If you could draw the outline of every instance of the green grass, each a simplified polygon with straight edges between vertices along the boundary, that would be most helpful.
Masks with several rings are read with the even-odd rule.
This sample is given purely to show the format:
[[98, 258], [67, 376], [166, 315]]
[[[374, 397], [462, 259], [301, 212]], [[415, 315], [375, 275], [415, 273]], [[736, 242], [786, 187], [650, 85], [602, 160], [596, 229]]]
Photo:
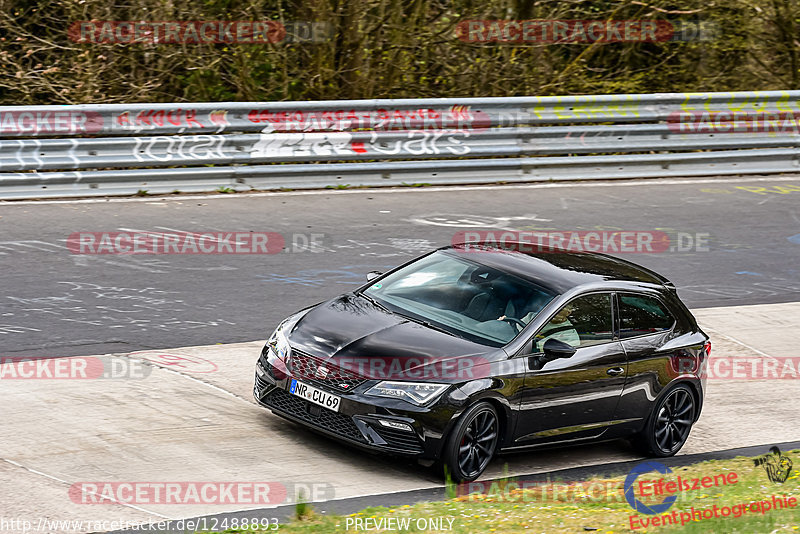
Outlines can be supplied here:
[[302, 521], [307, 519], [313, 517], [314, 514], [312, 506], [308, 503], [305, 495], [303, 491], [301, 490], [298, 496], [297, 501], [295, 505], [295, 517], [294, 517], [296, 521]]
[[[415, 522], [421, 518], [453, 518], [451, 532], [460, 534], [533, 532], [540, 533], [570, 533], [592, 531], [604, 534], [637, 532], [736, 533], [800, 533], [800, 481], [797, 476], [800, 465], [800, 451], [783, 452], [795, 465], [785, 483], [774, 483], [769, 480], [764, 469], [754, 465], [752, 458], [740, 457], [734, 459], [708, 461], [686, 467], [673, 468], [673, 473], [666, 475], [642, 475], [639, 480], [664, 478], [666, 482], [675, 480], [680, 475], [684, 480], [736, 473], [736, 483], [677, 493], [677, 500], [665, 514], [689, 512], [692, 507], [697, 510], [755, 502], [775, 496], [795, 497], [797, 501], [795, 508], [759, 513], [749, 512], [738, 518], [733, 517], [687, 522], [684, 526], [678, 525], [631, 529], [630, 517], [651, 518], [659, 516], [639, 514], [628, 505], [623, 492], [624, 476], [609, 479], [595, 478], [576, 483], [557, 483], [558, 495], [553, 497], [552, 489], [544, 494], [541, 489], [525, 489], [514, 483], [514, 478], [503, 479], [487, 489], [486, 493], [456, 496], [445, 501], [420, 503], [410, 506], [368, 508], [347, 516], [324, 516], [310, 511], [302, 515], [303, 519], [279, 526], [279, 532], [294, 534], [345, 532], [439, 532], [435, 530], [417, 529]], [[411, 522], [409, 530], [372, 530], [355, 529], [356, 519], [378, 520], [389, 518], [410, 518]], [[454, 495], [455, 488], [448, 484], [447, 495]], [[658, 497], [647, 504], [660, 502]]]

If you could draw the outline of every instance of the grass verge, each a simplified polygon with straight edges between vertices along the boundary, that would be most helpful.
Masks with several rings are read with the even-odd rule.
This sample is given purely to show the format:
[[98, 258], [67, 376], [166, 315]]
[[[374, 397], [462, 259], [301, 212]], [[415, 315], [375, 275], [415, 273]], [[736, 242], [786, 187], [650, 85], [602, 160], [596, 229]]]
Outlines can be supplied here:
[[[739, 533], [800, 533], [800, 481], [798, 477], [800, 451], [783, 452], [783, 462], [777, 457], [769, 461], [779, 476], [789, 470], [784, 482], [771, 481], [764, 465], [756, 465], [754, 458], [742, 457], [726, 460], [713, 460], [674, 469], [668, 474], [642, 473], [633, 484], [633, 497], [654, 509], [663, 502], [666, 494], [646, 496], [657, 491], [657, 480], [662, 479], [662, 491], [675, 489], [667, 483], [681, 481], [684, 491], [674, 491], [675, 501], [666, 511], [654, 515], [636, 512], [626, 500], [624, 488], [625, 476], [577, 481], [507, 479], [499, 482], [459, 486], [447, 492], [454, 497], [445, 501], [420, 503], [410, 506], [368, 508], [348, 516], [325, 516], [308, 509], [302, 519], [278, 526], [278, 531], [287, 534], [324, 534], [338, 532], [451, 532], [459, 534], [478, 533], [516, 533], [521, 532], [552, 533], [596, 532], [605, 534], [634, 532]], [[250, 530], [231, 530], [225, 532], [259, 532]], [[480, 489], [483, 493], [467, 493], [472, 489]]]

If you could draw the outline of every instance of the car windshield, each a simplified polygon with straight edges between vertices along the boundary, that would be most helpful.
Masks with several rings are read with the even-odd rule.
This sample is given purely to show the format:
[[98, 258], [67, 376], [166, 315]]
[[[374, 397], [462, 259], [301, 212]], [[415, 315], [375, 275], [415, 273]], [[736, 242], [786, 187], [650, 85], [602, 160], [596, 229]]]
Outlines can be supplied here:
[[505, 345], [516, 337], [520, 332], [556, 295], [534, 283], [494, 268], [440, 251], [419, 260], [387, 276], [364, 290], [364, 294], [395, 312], [476, 342], [495, 347]]

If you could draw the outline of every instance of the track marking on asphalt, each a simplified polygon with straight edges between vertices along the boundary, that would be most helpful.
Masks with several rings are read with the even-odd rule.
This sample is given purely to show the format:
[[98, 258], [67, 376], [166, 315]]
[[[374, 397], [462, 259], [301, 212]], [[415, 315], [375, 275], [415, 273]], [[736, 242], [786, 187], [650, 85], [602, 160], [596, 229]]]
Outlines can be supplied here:
[[[72, 486], [69, 481], [57, 477], [28, 467], [10, 459], [0, 457], [0, 461], [2, 461], [36, 475], [50, 479], [66, 485], [70, 487]], [[166, 519], [173, 519], [168, 516], [163, 515], [153, 511], [131, 504], [122, 502], [106, 495], [102, 495], [96, 492], [88, 491], [81, 486], [81, 492], [93, 495], [100, 496], [105, 499], [113, 501], [118, 504], [139, 511]]]
[[[249, 405], [253, 404], [251, 402], [233, 392], [213, 384], [173, 369], [155, 364], [153, 362], [137, 357], [131, 353], [122, 353], [118, 354], [108, 354], [101, 356], [126, 356], [142, 362], [147, 365], [157, 368], [182, 377], [203, 385], [237, 399], [247, 403]], [[209, 345], [210, 348], [215, 345]]]
[[144, 202], [155, 204], [163, 202], [214, 199], [234, 199], [246, 197], [297, 196], [364, 194], [383, 194], [458, 191], [473, 191], [506, 189], [511, 190], [547, 188], [606, 187], [619, 187], [665, 185], [684, 185], [759, 182], [798, 182], [800, 176], [786, 177], [681, 179], [653, 179], [602, 181], [579, 181], [571, 182], [492, 185], [474, 186], [469, 185], [416, 188], [364, 188], [349, 190], [340, 190], [318, 189], [306, 191], [270, 192], [261, 192], [230, 194], [183, 195], [167, 197], [135, 198], [97, 198], [81, 199], [0, 201], [0, 205], [82, 204], [132, 202]]
[[713, 332], [716, 336], [722, 337], [742, 346], [756, 353], [768, 358], [772, 358], [774, 357], [756, 348], [728, 335], [724, 334], [713, 328], [706, 326], [701, 327], [706, 331]]

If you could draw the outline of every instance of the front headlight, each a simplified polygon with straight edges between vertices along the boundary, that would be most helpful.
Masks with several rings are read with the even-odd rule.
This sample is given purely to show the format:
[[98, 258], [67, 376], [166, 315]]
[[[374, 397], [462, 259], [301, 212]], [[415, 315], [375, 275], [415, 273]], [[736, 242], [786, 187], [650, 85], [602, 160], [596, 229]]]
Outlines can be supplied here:
[[287, 335], [295, 326], [299, 321], [311, 309], [309, 308], [293, 315], [287, 318], [279, 324], [268, 340], [267, 343], [271, 350], [277, 357], [285, 362], [291, 354], [291, 349]]
[[268, 344], [275, 355], [284, 362], [287, 361], [291, 353], [291, 348], [287, 337], [279, 327], [273, 334], [268, 341]]
[[418, 405], [424, 405], [437, 397], [450, 386], [446, 384], [426, 383], [404, 382], [382, 381], [365, 392], [369, 395], [402, 399]]

